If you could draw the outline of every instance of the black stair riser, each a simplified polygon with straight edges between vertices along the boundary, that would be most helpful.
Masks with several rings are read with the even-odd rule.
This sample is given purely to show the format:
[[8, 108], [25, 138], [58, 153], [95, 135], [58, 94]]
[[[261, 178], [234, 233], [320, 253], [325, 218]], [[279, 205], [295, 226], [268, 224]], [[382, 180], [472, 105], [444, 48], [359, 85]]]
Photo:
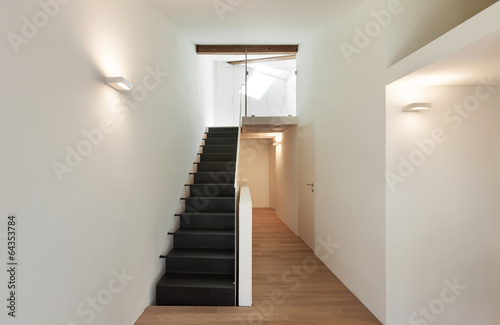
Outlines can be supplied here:
[[238, 138], [231, 139], [229, 138], [226, 139], [222, 138], [209, 138], [211, 139], [206, 139], [204, 140], [204, 144], [208, 146], [211, 145], [237, 145]]
[[231, 153], [236, 155], [237, 151], [237, 146], [229, 145], [206, 145], [202, 147], [203, 151], [203, 153]]
[[234, 259], [196, 258], [169, 258], [167, 255], [167, 272], [178, 273], [193, 273], [216, 274], [234, 274], [235, 270], [235, 263]]
[[234, 198], [225, 199], [221, 198], [217, 199], [204, 197], [189, 197], [185, 199], [185, 211], [212, 211], [227, 212], [231, 212], [235, 211], [235, 202]]
[[204, 153], [199, 155], [200, 157], [200, 162], [234, 162], [235, 164], [236, 158], [236, 154], [232, 153], [216, 153], [218, 154], [212, 153]]
[[200, 172], [234, 172], [235, 170], [235, 163], [233, 162], [204, 162], [202, 163], [198, 163], [197, 166], [197, 171]]
[[239, 129], [238, 127], [209, 127], [209, 133], [237, 133]]
[[171, 287], [163, 286], [161, 287], [157, 287], [156, 293], [156, 304], [160, 306], [234, 306], [235, 289], [218, 288], [204, 288], [182, 287]]
[[230, 139], [238, 138], [238, 133], [234, 132], [227, 133], [217, 132], [209, 132], [211, 133], [207, 133], [206, 138], [232, 138]]
[[205, 184], [209, 183], [224, 184], [234, 184], [235, 178], [235, 173], [233, 172], [211, 172], [203, 173], [199, 172], [199, 173], [194, 174], [194, 183], [197, 184]]
[[204, 214], [196, 215], [191, 215], [188, 213], [184, 213], [180, 215], [180, 227], [190, 229], [202, 228], [211, 229], [234, 229], [235, 225], [235, 215], [202, 215]]
[[218, 249], [234, 249], [235, 243], [234, 234], [230, 235], [220, 234], [216, 235], [212, 234], [211, 235], [207, 234], [174, 234], [174, 248], [195, 248]]
[[212, 184], [207, 185], [190, 185], [190, 196], [195, 197], [235, 197], [235, 189], [233, 184], [226, 184], [222, 185]]

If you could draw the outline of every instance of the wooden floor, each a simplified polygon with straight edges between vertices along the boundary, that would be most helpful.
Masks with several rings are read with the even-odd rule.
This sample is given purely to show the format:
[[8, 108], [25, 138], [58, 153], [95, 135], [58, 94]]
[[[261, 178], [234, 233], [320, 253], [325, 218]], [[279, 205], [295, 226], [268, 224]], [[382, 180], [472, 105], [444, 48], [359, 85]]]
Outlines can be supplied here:
[[346, 325], [364, 325], [381, 324], [370, 312], [331, 272], [314, 254], [275, 214], [272, 209], [254, 209], [253, 234], [253, 307], [148, 307], [134, 325], [187, 324], [230, 324], [245, 325], [268, 324], [290, 324], [313, 325], [333, 324]]

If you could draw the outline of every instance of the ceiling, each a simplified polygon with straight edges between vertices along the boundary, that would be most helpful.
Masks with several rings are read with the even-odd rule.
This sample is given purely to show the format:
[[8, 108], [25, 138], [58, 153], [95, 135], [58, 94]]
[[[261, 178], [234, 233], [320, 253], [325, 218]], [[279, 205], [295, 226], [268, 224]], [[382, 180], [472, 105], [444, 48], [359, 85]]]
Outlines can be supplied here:
[[399, 85], [422, 86], [449, 85], [451, 86], [458, 85], [477, 85], [482, 83], [490, 85], [500, 85], [500, 31], [497, 31], [465, 47], [449, 56], [435, 62], [397, 81]]
[[315, 33], [320, 31], [327, 27], [332, 21], [353, 9], [366, 0], [226, 0], [147, 0], [154, 5], [188, 37], [196, 44], [201, 45], [240, 44], [251, 45], [260, 44], [264, 45], [299, 44]]
[[[299, 44], [316, 33], [328, 27], [334, 20], [358, 6], [366, 0], [203, 0], [146, 0], [153, 4], [189, 38], [196, 44], [202, 45], [255, 44], [264, 45]], [[480, 83], [479, 77], [492, 75], [489, 84], [500, 85], [500, 31], [464, 48], [450, 56], [421, 69], [398, 81], [401, 84], [429, 86], [436, 85], [475, 85]]]

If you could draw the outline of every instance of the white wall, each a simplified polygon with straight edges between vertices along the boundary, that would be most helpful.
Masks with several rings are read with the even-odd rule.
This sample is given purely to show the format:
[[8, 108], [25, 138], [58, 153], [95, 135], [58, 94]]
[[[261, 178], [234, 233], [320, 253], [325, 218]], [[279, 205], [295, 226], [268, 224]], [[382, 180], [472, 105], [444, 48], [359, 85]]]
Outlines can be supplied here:
[[467, 20], [497, 1], [498, 0], [479, 0], [471, 1], [441, 0], [437, 1], [431, 0], [421, 0], [417, 1], [405, 0], [400, 0], [403, 9], [400, 14], [393, 16], [388, 23], [387, 32], [388, 46], [387, 61], [388, 65], [392, 65]]
[[276, 213], [287, 226], [296, 234], [298, 234], [298, 151], [297, 126], [292, 126], [283, 132], [282, 137], [281, 144], [274, 147], [275, 151], [274, 157], [276, 170], [275, 173], [275, 209]]
[[333, 253], [323, 258], [324, 262], [363, 303], [382, 321], [385, 317], [385, 183], [383, 178], [385, 166], [385, 38], [383, 32], [372, 39], [369, 46], [352, 56], [349, 63], [340, 47], [344, 43], [353, 44], [356, 26], [364, 26], [372, 20], [369, 12], [386, 8], [386, 1], [368, 1], [335, 23], [329, 30], [300, 45], [298, 60], [298, 113], [300, 126], [314, 120], [316, 127], [316, 179], [315, 183], [316, 203], [316, 237], [318, 241], [335, 243]]
[[[500, 239], [497, 234], [500, 227], [498, 196], [500, 192], [500, 131], [498, 127], [500, 120], [500, 88], [479, 87], [481, 101], [477, 99], [477, 87], [404, 87], [390, 86], [387, 95], [387, 160], [388, 172], [398, 176], [388, 183], [387, 202], [387, 268], [388, 324], [422, 324], [491, 325], [500, 323], [500, 313], [498, 309], [500, 302]], [[432, 110], [420, 113], [403, 113], [400, 108], [407, 103], [424, 100], [432, 102]], [[445, 281], [455, 282], [455, 278], [461, 287], [456, 295], [449, 289], [443, 298], [442, 293], [448, 286]], [[420, 308], [427, 308], [432, 318], [426, 319]], [[453, 111], [463, 105], [463, 111]]]
[[[316, 126], [316, 239], [335, 243], [335, 251], [323, 259], [325, 263], [370, 310], [383, 322], [386, 318], [386, 231], [389, 236], [396, 236], [391, 227], [386, 230], [385, 183], [385, 85], [392, 76], [385, 66], [398, 58], [404, 57], [454, 27], [492, 2], [446, 1], [447, 7], [443, 9], [434, 1], [397, 1], [369, 0], [338, 21], [333, 22], [330, 29], [301, 44], [298, 57], [298, 108], [299, 126], [314, 121]], [[422, 22], [422, 17], [436, 17], [447, 16], [429, 29], [436, 34], [429, 32]], [[409, 62], [410, 66], [400, 66], [398, 71], [413, 71], [415, 62]], [[379, 13], [390, 13], [390, 23], [382, 20]], [[404, 295], [390, 298], [405, 302]], [[403, 276], [398, 273], [390, 273], [387, 278]], [[387, 324], [402, 324], [392, 322], [392, 314]], [[397, 141], [397, 137], [387, 135], [393, 141]], [[401, 290], [412, 290], [412, 286]], [[395, 309], [391, 308], [388, 312], [393, 313]], [[426, 267], [419, 265], [421, 270]]]
[[206, 125], [209, 126], [215, 126], [215, 63], [209, 58], [205, 56], [198, 56], [198, 67], [197, 76], [199, 80], [199, 86], [201, 101], [200, 105], [204, 109]]
[[[244, 75], [245, 71], [243, 66], [236, 65], [238, 66], [228, 64], [224, 62], [215, 62], [214, 77], [216, 81], [215, 84], [215, 110], [214, 114], [216, 126], [239, 126], [240, 120], [240, 114], [239, 110], [241, 107], [244, 115], [244, 106], [240, 92], [241, 86], [245, 82]], [[235, 60], [242, 59], [238, 56], [235, 56]]]
[[239, 162], [240, 166], [239, 177], [241, 179], [247, 179], [251, 194], [253, 207], [258, 208], [270, 207], [270, 162], [269, 147], [272, 146], [271, 141], [266, 139], [242, 139], [240, 146], [240, 158]]
[[[146, 2], [137, 0], [67, 1], [46, 21], [37, 0], [18, 2], [1, 2], [0, 7], [1, 34], [16, 33], [22, 36], [23, 17], [40, 19], [38, 32], [25, 28], [26, 35], [16, 55], [7, 37], [0, 39], [2, 51], [0, 142], [3, 157], [0, 172], [0, 233], [5, 233], [7, 213], [15, 213], [19, 219], [19, 310], [17, 322], [7, 317], [4, 309], [0, 317], [0, 323], [5, 324], [132, 324], [147, 305], [153, 302], [156, 281], [164, 271], [164, 261], [157, 258], [171, 245], [165, 234], [176, 227], [175, 212], [184, 183], [202, 137], [208, 115], [203, 108], [195, 47], [170, 24], [163, 15]], [[103, 77], [121, 75], [136, 84], [135, 100], [127, 102], [127, 94], [120, 93], [104, 84]], [[67, 146], [76, 151], [80, 143], [80, 151], [92, 151], [58, 180], [52, 166], [55, 161], [66, 165]], [[89, 145], [81, 130], [96, 130], [102, 122], [109, 133], [95, 139], [95, 145]], [[149, 77], [148, 66], [169, 74]], [[2, 294], [5, 298], [6, 272], [1, 272]], [[134, 278], [124, 279], [116, 278], [115, 271]], [[88, 299], [96, 299], [97, 308], [90, 307]], [[5, 262], [6, 250], [1, 249], [1, 260]]]
[[271, 145], [270, 147], [269, 145], [269, 170], [270, 174], [269, 187], [269, 199], [270, 203], [269, 207], [276, 209], [276, 151], [275, 146]]

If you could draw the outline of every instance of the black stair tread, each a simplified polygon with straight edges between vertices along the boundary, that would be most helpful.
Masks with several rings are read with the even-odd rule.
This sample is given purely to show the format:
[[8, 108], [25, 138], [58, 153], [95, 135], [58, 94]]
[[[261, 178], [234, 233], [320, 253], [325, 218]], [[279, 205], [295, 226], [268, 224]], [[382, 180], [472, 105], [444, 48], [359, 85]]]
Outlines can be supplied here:
[[236, 128], [237, 129], [212, 129], [207, 132], [204, 133], [207, 134], [215, 134], [219, 133], [232, 134], [238, 134], [239, 132], [240, 131]]
[[202, 139], [206, 142], [203, 144], [207, 146], [210, 145], [237, 145], [238, 138], [208, 138], [206, 139]]
[[223, 163], [230, 164], [228, 163], [235, 164], [236, 162], [236, 157], [228, 157], [224, 158], [218, 157], [208, 157], [206, 158], [202, 156], [207, 155], [213, 155], [211, 154], [204, 154], [199, 157], [202, 157], [201, 161], [197, 162], [194, 162], [194, 164], [205, 163]]
[[216, 157], [222, 157], [226, 156], [227, 157], [236, 158], [237, 152], [238, 151], [235, 146], [233, 149], [231, 146], [226, 146], [228, 147], [224, 148], [217, 146], [205, 146], [207, 147], [202, 147], [204, 152], [200, 152], [199, 151], [198, 156], [204, 156], [204, 155]]
[[[237, 147], [237, 145], [235, 144], [203, 144], [199, 147]], [[231, 138], [211, 138], [211, 140], [214, 139], [222, 139], [226, 140]]]
[[[235, 176], [235, 172], [227, 172], [223, 171], [221, 172], [200, 172], [190, 173], [190, 175], [194, 175], [198, 174], [200, 176], [223, 176], [227, 175], [231, 176]], [[195, 183], [198, 184], [213, 184], [213, 180], [211, 180], [210, 183]], [[230, 184], [228, 183], [216, 183], [219, 184]], [[235, 183], [233, 182], [232, 182], [230, 183]]]
[[185, 186], [218, 186], [225, 187], [233, 185], [233, 183], [196, 183], [194, 184], [185, 184]]
[[[234, 137], [214, 137], [204, 138], [201, 140], [211, 142], [216, 142], [220, 143], [219, 141], [223, 142], [223, 143], [218, 145], [235, 145], [237, 144], [238, 136], [238, 134], [234, 134]], [[227, 144], [224, 144], [224, 142], [230, 142], [230, 144], [226, 143]], [[217, 134], [216, 132], [215, 134]], [[213, 133], [212, 135], [214, 135]]]
[[167, 254], [167, 258], [193, 258], [216, 259], [235, 259], [235, 251], [230, 249], [212, 249], [178, 248], [174, 248]]
[[207, 131], [204, 133], [211, 133], [209, 132], [216, 133], [223, 133], [238, 132], [238, 127], [231, 128], [227, 127], [212, 127]]
[[233, 171], [218, 171], [216, 172], [197, 172], [189, 173], [190, 175], [201, 174], [205, 174], [209, 175], [214, 174], [235, 174], [235, 172]]
[[239, 133], [239, 129], [237, 128], [233, 129], [214, 129], [207, 131], [203, 132], [206, 134], [214, 134], [221, 133], [226, 134], [233, 133], [237, 134]]
[[203, 145], [199, 147], [202, 148], [203, 153], [211, 154], [214, 153], [224, 153], [234, 155], [236, 155], [237, 151], [237, 146], [235, 145]]
[[237, 126], [210, 126], [208, 127], [209, 131], [213, 131], [215, 130], [219, 131], [226, 130], [230, 130], [232, 131], [237, 130], [240, 128]]
[[215, 216], [235, 216], [235, 212], [215, 212], [209, 211], [205, 212], [201, 211], [186, 211], [179, 214], [176, 214], [176, 216], [208, 216], [206, 217]]
[[179, 287], [192, 287], [215, 288], [219, 288], [234, 289], [234, 275], [230, 274], [229, 275], [217, 274], [204, 274], [182, 273], [165, 273], [156, 286]]
[[190, 196], [186, 198], [182, 198], [181, 200], [192, 199], [202, 199], [219, 200], [230, 200], [230, 199], [234, 200], [235, 196], [216, 197], [213, 196]]
[[235, 164], [236, 162], [236, 158], [232, 158], [232, 157], [230, 158], [224, 159], [216, 158], [219, 159], [215, 161], [211, 160], [208, 160], [196, 162], [193, 164], [208, 163], [224, 163], [229, 164], [227, 163]]
[[[183, 198], [181, 198], [181, 200], [192, 199], [198, 199], [202, 198], [206, 199], [223, 200], [229, 200], [230, 198], [234, 199], [234, 197], [232, 196], [206, 196], [190, 195], [190, 196]], [[230, 184], [221, 184], [224, 185], [232, 185]], [[201, 184], [193, 184], [196, 185], [203, 185]]]
[[185, 211], [177, 215], [185, 214], [192, 215], [215, 215], [234, 216], [235, 214], [235, 212], [231, 212], [223, 211], [219, 212], [213, 211], [209, 211], [205, 212], [201, 211]]
[[198, 155], [205, 155], [203, 154], [208, 155], [236, 155], [236, 151], [235, 153], [220, 153], [214, 152], [216, 153], [198, 153]]
[[194, 162], [194, 164], [230, 164], [235, 165], [233, 164], [237, 161], [235, 160], [232, 160], [228, 161], [221, 161], [223, 162], [217, 161], [201, 162]]
[[235, 212], [233, 211], [199, 211], [187, 210], [175, 215], [176, 216], [204, 216], [208, 217], [215, 216], [219, 216], [223, 217], [228, 216], [235, 216]]
[[210, 166], [210, 165], [215, 166], [222, 166], [227, 165], [229, 169], [230, 168], [234, 168], [236, 161], [234, 160], [230, 160], [232, 161], [214, 162], [194, 162], [193, 164], [195, 165]]
[[235, 126], [234, 128], [232, 127], [212, 127], [208, 129], [209, 130], [204, 132], [206, 133], [211, 133], [209, 132], [216, 133], [225, 133], [234, 132], [238, 132], [238, 127]]
[[[236, 152], [233, 153], [198, 153], [198, 155], [201, 159], [203, 156], [210, 157], [216, 157], [219, 159], [222, 157], [227, 157], [225, 158], [233, 162], [236, 161]], [[224, 162], [226, 162], [225, 160]]]
[[234, 235], [235, 232], [234, 229], [224, 229], [216, 228], [212, 229], [208, 228], [180, 228], [174, 232], [177, 236], [177, 234], [186, 235]]

